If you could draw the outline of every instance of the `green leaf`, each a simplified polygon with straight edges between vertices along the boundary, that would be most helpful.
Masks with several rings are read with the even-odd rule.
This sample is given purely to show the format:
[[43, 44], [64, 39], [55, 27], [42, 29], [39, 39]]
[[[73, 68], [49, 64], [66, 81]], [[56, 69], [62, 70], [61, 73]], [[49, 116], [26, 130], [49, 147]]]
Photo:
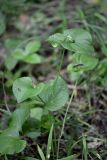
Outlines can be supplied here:
[[21, 131], [22, 127], [22, 126], [29, 116], [30, 115], [29, 111], [30, 113], [30, 107], [28, 106], [26, 107], [21, 107], [14, 111], [12, 115], [11, 120], [9, 124], [9, 127], [8, 128], [4, 130], [2, 134], [6, 136], [7, 135], [14, 137], [18, 137], [19, 135], [19, 131]]
[[88, 153], [89, 155], [88, 150], [86, 139], [87, 138], [83, 135], [82, 139], [83, 147], [83, 156], [85, 160], [88, 160]]
[[68, 71], [70, 75], [71, 80], [74, 81], [78, 80], [79, 79], [81, 75], [83, 75], [84, 72], [80, 70], [78, 71], [73, 70], [73, 65], [71, 64], [69, 64], [67, 68]]
[[4, 134], [0, 135], [0, 153], [3, 154], [13, 154], [21, 152], [25, 147], [26, 145], [26, 141], [22, 140], [20, 140], [20, 139], [16, 137], [12, 137], [7, 135], [2, 135]]
[[57, 160], [74, 160], [74, 156], [68, 156], [68, 157], [60, 159]]
[[21, 78], [20, 78], [14, 81], [13, 86], [13, 91], [14, 95], [16, 98], [18, 103], [22, 102], [27, 99], [30, 98], [34, 97], [32, 96], [37, 96], [42, 90], [44, 86], [44, 85], [45, 84], [41, 83], [35, 86], [33, 86], [33, 83], [30, 77], [23, 77]]
[[94, 49], [92, 45], [92, 38], [90, 33], [82, 29], [81, 29], [75, 28], [77, 29], [69, 29], [64, 31], [64, 33], [60, 34], [61, 33], [57, 33], [49, 37], [48, 41], [52, 44], [52, 45], [57, 47], [61, 45], [63, 48], [64, 46], [64, 48], [77, 53], [87, 53], [85, 54], [89, 53], [90, 54], [94, 52]]
[[[18, 49], [17, 44], [21, 41], [15, 40], [15, 43], [13, 40], [9, 40], [9, 38], [6, 42], [6, 44], [5, 44], [9, 51], [11, 51], [11, 53], [7, 58], [6, 62], [6, 66], [9, 70], [13, 69], [18, 61], [23, 61], [27, 63], [34, 64], [38, 64], [42, 62], [43, 61], [43, 57], [37, 54], [34, 54], [34, 52], [38, 51], [40, 47], [40, 41], [34, 41], [30, 42], [26, 45], [25, 50], [23, 48], [22, 50], [20, 46]], [[12, 48], [13, 50], [10, 49]]]
[[19, 46], [22, 42], [22, 40], [20, 39], [6, 39], [5, 42], [5, 46], [7, 50], [8, 48], [8, 51], [12, 51], [11, 52], [18, 47], [18, 44]]
[[16, 65], [17, 64], [17, 60], [16, 59], [12, 59], [14, 58], [10, 55], [8, 56], [7, 56], [5, 61], [5, 65], [8, 70], [12, 70]]
[[104, 76], [106, 72], [107, 64], [107, 58], [103, 58], [105, 59], [101, 60], [96, 70], [97, 74], [97, 77], [99, 75], [100, 76]]
[[98, 63], [98, 59], [90, 55], [82, 54], [76, 53], [78, 54], [74, 54], [72, 57], [72, 62], [69, 68], [71, 67], [71, 71], [72, 70], [76, 72], [81, 71], [87, 71], [92, 70], [96, 67]]
[[33, 53], [35, 54], [30, 54], [27, 52], [26, 52], [23, 50], [19, 48], [20, 49], [16, 49], [12, 54], [12, 55], [14, 59], [23, 61], [27, 63], [34, 64], [38, 64], [42, 62], [43, 58], [44, 57], [38, 56], [40, 55]]
[[30, 116], [32, 118], [36, 119], [40, 121], [43, 114], [43, 109], [39, 107], [31, 109]]
[[4, 15], [1, 13], [0, 14], [0, 35], [2, 35], [5, 31], [6, 27], [6, 23]]
[[63, 47], [71, 51], [78, 53], [83, 53], [87, 54], [88, 53], [90, 54], [94, 52], [94, 50], [92, 46], [92, 38], [90, 33], [82, 29], [69, 29], [64, 31], [64, 36], [66, 37], [66, 41], [62, 44]]
[[19, 48], [15, 50], [12, 54], [13, 58], [17, 60], [25, 60], [23, 59], [27, 56], [25, 52], [23, 52], [25, 51]]
[[29, 111], [30, 113], [30, 107], [28, 106], [24, 107], [18, 108], [16, 111], [15, 110], [12, 116], [12, 119], [9, 125], [10, 128], [14, 128], [15, 132], [21, 131], [22, 127], [22, 126], [24, 123], [28, 118], [30, 114]]
[[70, 76], [72, 80], [73, 81], [77, 80], [82, 76], [88, 71], [93, 70], [98, 64], [98, 59], [90, 55], [83, 54], [77, 53], [73, 55], [72, 54], [71, 59], [72, 63], [68, 65], [67, 69], [70, 74]]
[[34, 139], [35, 139], [41, 135], [41, 132], [37, 131], [29, 131], [31, 132], [27, 132], [26, 135], [31, 138]]
[[42, 62], [43, 58], [37, 54], [32, 54], [27, 56], [24, 58], [25, 63], [26, 62], [32, 64], [38, 64]]
[[46, 160], [44, 154], [42, 150], [39, 146], [38, 144], [37, 148], [40, 156], [42, 160]]
[[48, 38], [48, 40], [52, 45], [54, 48], [58, 47], [59, 46], [64, 42], [65, 36], [64, 35], [60, 33], [57, 33], [53, 35]]
[[8, 70], [10, 70], [14, 69], [14, 68], [16, 65], [18, 61], [19, 60], [15, 59], [11, 53], [12, 51], [13, 53], [13, 51], [21, 42], [21, 40], [19, 39], [6, 39], [5, 44], [5, 46], [8, 52], [8, 54], [5, 60], [5, 65]]
[[32, 53], [36, 52], [40, 49], [41, 43], [40, 45], [40, 41], [38, 41], [34, 40], [34, 41], [29, 42], [27, 45], [25, 49], [27, 53]]
[[52, 144], [52, 140], [53, 128], [53, 124], [52, 127], [51, 127], [48, 139], [47, 149], [46, 156], [47, 159], [50, 159], [50, 155]]
[[55, 111], [60, 109], [64, 106], [68, 99], [69, 93], [68, 95], [68, 90], [66, 82], [59, 76], [53, 81], [48, 82], [48, 84], [46, 84], [44, 88], [40, 94], [39, 95], [40, 99], [41, 98], [45, 105], [44, 106], [47, 110], [51, 111]]
[[25, 147], [26, 145], [26, 141], [20, 139], [19, 135], [19, 131], [21, 131], [22, 127], [22, 126], [29, 116], [30, 111], [30, 107], [23, 107], [19, 108], [13, 112], [11, 119], [11, 121], [8, 128], [3, 131], [0, 135], [0, 153], [3, 154], [13, 154], [21, 152]]
[[[88, 44], [91, 44], [92, 42], [92, 38], [91, 34], [87, 31], [83, 29], [77, 28], [73, 29], [68, 29], [64, 31], [64, 35], [68, 36], [71, 36], [72, 40], [74, 40], [78, 43], [82, 43], [81, 42], [83, 43], [84, 42]], [[70, 41], [70, 37], [69, 38]]]

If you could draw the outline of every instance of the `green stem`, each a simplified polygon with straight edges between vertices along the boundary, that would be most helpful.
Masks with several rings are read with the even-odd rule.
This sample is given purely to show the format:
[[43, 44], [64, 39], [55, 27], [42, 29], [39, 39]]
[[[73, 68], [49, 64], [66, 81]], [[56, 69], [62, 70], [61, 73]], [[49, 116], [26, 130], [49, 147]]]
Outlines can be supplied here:
[[60, 65], [58, 66], [58, 70], [57, 73], [58, 71], [57, 75], [60, 75], [60, 73], [63, 62], [65, 50], [63, 49], [61, 52], [61, 58]]

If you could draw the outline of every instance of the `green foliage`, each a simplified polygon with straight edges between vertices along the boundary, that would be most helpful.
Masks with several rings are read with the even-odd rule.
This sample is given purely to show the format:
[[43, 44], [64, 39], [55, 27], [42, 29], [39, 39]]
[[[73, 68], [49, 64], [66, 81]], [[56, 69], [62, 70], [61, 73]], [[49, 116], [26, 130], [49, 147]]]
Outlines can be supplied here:
[[16, 50], [15, 49], [21, 42], [21, 40], [19, 39], [7, 39], [5, 42], [5, 46], [8, 54], [5, 61], [5, 65], [8, 70], [12, 70], [16, 65], [18, 61], [16, 60], [18, 59], [14, 59], [11, 53], [14, 51], [12, 50]]
[[[21, 104], [20, 108], [16, 109], [13, 113], [11, 117], [11, 121], [8, 128], [3, 131], [2, 132], [0, 135], [0, 141], [1, 139], [0, 148], [0, 153], [3, 154], [12, 154], [20, 152], [24, 149], [26, 145], [26, 141], [20, 139], [19, 133], [22, 129], [22, 127], [26, 120], [28, 120], [29, 117], [34, 119], [40, 122], [43, 115], [44, 114], [42, 113], [47, 114], [45, 110], [54, 111], [58, 110], [59, 109], [64, 106], [68, 99], [68, 91], [67, 86], [64, 80], [59, 76], [54, 80], [48, 81], [50, 82], [46, 84], [40, 83], [36, 85], [33, 84], [31, 79], [29, 77], [25, 77], [19, 78], [13, 83], [13, 92], [18, 103], [22, 102], [30, 98], [31, 102], [27, 104], [26, 102]], [[52, 125], [49, 136], [47, 150], [47, 156], [50, 154], [52, 137], [53, 126]], [[41, 151], [39, 147], [38, 146], [38, 150], [41, 155]], [[41, 107], [36, 107], [39, 105]], [[39, 101], [41, 102], [43, 103], [39, 103]], [[34, 99], [35, 97], [35, 101], [33, 99]]]
[[46, 160], [45, 157], [45, 156], [41, 148], [38, 146], [38, 152], [41, 158], [41, 160]]
[[0, 135], [0, 153], [3, 154], [13, 154], [21, 152], [25, 147], [26, 146], [26, 142], [23, 140], [18, 139], [20, 138], [15, 137], [11, 136], [13, 137], [6, 135]]
[[12, 58], [11, 54], [8, 58], [8, 55], [5, 62], [5, 65], [8, 70], [12, 70], [16, 65], [17, 64], [17, 60]]
[[29, 98], [36, 97], [37, 100], [43, 102], [44, 107], [46, 110], [55, 111], [59, 109], [63, 106], [64, 106], [68, 99], [68, 89], [66, 84], [64, 80], [59, 76], [56, 79], [51, 81], [46, 84], [40, 83], [35, 86], [32, 81], [29, 77], [23, 77], [16, 80], [13, 85], [13, 92], [16, 98], [18, 103], [22, 102], [28, 99]]
[[42, 117], [43, 113], [43, 109], [39, 107], [31, 109], [30, 117], [36, 119], [40, 121]]
[[23, 130], [22, 129], [22, 126], [27, 119], [28, 119], [29, 115], [29, 107], [21, 107], [23, 108], [16, 109], [13, 113], [11, 117], [11, 121], [8, 128], [2, 131], [2, 133], [0, 135], [0, 153], [3, 154], [12, 154], [21, 152], [25, 147], [26, 145], [26, 141], [20, 139], [19, 135], [19, 131]]
[[46, 155], [46, 159], [50, 159], [50, 154], [52, 145], [52, 141], [53, 129], [53, 123], [52, 126], [50, 130], [49, 136], [48, 137], [47, 150]]
[[[89, 32], [82, 29], [77, 28], [75, 29], [70, 29], [66, 30], [62, 33], [57, 33], [49, 37], [48, 40], [52, 45], [54, 47], [62, 47], [72, 52], [72, 54], [68, 57], [70, 57], [69, 62], [71, 63], [67, 66], [67, 70], [69, 74], [72, 81], [80, 80], [80, 83], [82, 79], [85, 80], [87, 79], [85, 78], [88, 77], [90, 73], [91, 75], [91, 77], [87, 78], [88, 80], [88, 83], [94, 81], [94, 82], [102, 84], [103, 86], [107, 86], [106, 83], [106, 81], [107, 77], [105, 76], [107, 69], [107, 59], [105, 58], [103, 60], [99, 60], [99, 58], [95, 52], [94, 54], [94, 48], [92, 44], [92, 37], [90, 33]], [[105, 56], [106, 56], [106, 47], [103, 43], [102, 47], [103, 45], [102, 51], [103, 51]], [[93, 72], [94, 71], [96, 72]]]
[[50, 159], [50, 155], [52, 144], [52, 140], [53, 128], [53, 124], [52, 124], [48, 138], [47, 148], [46, 157], [45, 159], [45, 156], [41, 148], [38, 146], [38, 152], [42, 160], [49, 160]]
[[[73, 3], [65, 0], [52, 2], [48, 0], [0, 0], [0, 36], [1, 40], [0, 47], [0, 67], [4, 70], [0, 72], [1, 85], [0, 90], [0, 144], [0, 159], [40, 160], [48, 160], [52, 159], [63, 160], [69, 160], [82, 159], [87, 160], [92, 158], [95, 159], [106, 159], [106, 151], [103, 150], [103, 144], [105, 149], [106, 147], [105, 141], [106, 137], [105, 132], [96, 132], [105, 127], [105, 121], [103, 116], [106, 105], [107, 70], [107, 0], [92, 0], [78, 1], [73, 7], [72, 13], [70, 13], [69, 4]], [[55, 33], [48, 38], [48, 42], [53, 46], [53, 50], [47, 45], [45, 45], [44, 40], [50, 33]], [[53, 76], [55, 68], [58, 68], [58, 74], [54, 79], [50, 80], [51, 75]], [[79, 28], [66, 29], [68, 26], [74, 26]], [[60, 74], [64, 76], [67, 81], [67, 84], [60, 75]], [[36, 85], [30, 77], [36, 78]], [[2, 65], [4, 59], [6, 63]], [[68, 86], [71, 93], [68, 92]], [[94, 128], [95, 127], [96, 131], [94, 134]], [[46, 60], [42, 55], [46, 56]], [[57, 58], [61, 56], [61, 60]], [[95, 123], [97, 119], [99, 123]], [[98, 126], [102, 123], [102, 127]], [[41, 41], [44, 47], [42, 48]], [[59, 55], [62, 50], [62, 55]], [[42, 40], [36, 39], [37, 37]], [[40, 82], [44, 79], [43, 83]]]
[[[7, 58], [5, 63], [7, 68], [10, 70], [13, 69], [18, 62], [18, 61], [22, 61], [30, 64], [38, 64], [43, 62], [43, 57], [39, 55], [36, 53], [34, 52], [37, 52], [40, 48], [41, 44], [40, 41], [34, 40], [31, 41], [26, 44], [24, 48], [23, 47], [24, 43], [21, 44], [21, 42], [19, 43], [20, 42], [16, 40], [14, 43], [14, 40], [7, 40], [6, 45], [9, 50], [10, 50], [10, 54]], [[11, 46], [14, 49], [12, 50], [11, 51]]]
[[68, 156], [68, 157], [60, 159], [57, 160], [74, 160], [74, 156]]
[[72, 55], [71, 58], [72, 63], [68, 65], [68, 71], [70, 72], [71, 78], [72, 80], [76, 80], [77, 79], [81, 77], [79, 76], [82, 76], [85, 72], [92, 71], [96, 67], [98, 63], [98, 59], [90, 55], [75, 53], [77, 54]]
[[41, 43], [40, 45], [40, 41], [32, 41], [27, 44], [25, 49], [27, 53], [32, 53], [36, 52], [40, 49]]
[[47, 84], [46, 85], [42, 91], [39, 95], [39, 96], [42, 100], [44, 102], [44, 106], [46, 110], [53, 111], [54, 111], [58, 110], [62, 108], [62, 106], [64, 106], [68, 99], [68, 89], [66, 84], [64, 80], [59, 76], [53, 81], [49, 81], [51, 82]]
[[14, 59], [23, 61], [28, 63], [35, 64], [43, 62], [42, 61], [42, 57], [37, 54], [34, 53], [37, 52], [40, 48], [40, 42], [38, 41], [32, 41], [30, 42], [26, 45], [25, 50], [24, 50], [20, 48], [16, 49], [12, 54], [12, 56]]
[[[25, 77], [17, 78], [17, 74], [14, 79], [16, 79], [13, 84], [13, 93], [18, 103], [19, 108], [15, 110], [12, 114], [10, 118], [11, 119], [8, 128], [4, 130], [0, 133], [0, 154], [13, 154], [21, 152], [26, 146], [26, 141], [21, 139], [20, 133], [22, 132], [27, 136], [31, 138], [37, 138], [41, 133], [41, 129], [50, 131], [48, 139], [46, 155], [42, 150], [42, 147], [37, 147], [39, 155], [42, 160], [46, 160], [50, 159], [51, 149], [52, 149], [52, 145], [53, 125], [54, 117], [51, 112], [59, 110], [64, 106], [68, 100], [69, 96], [68, 88], [66, 83], [62, 77], [58, 75], [54, 80], [51, 80], [46, 83], [39, 83], [35, 85], [30, 77]], [[71, 80], [74, 81], [81, 80], [81, 78], [85, 79], [86, 76], [89, 82], [100, 82], [103, 86], [107, 86], [107, 78], [106, 73], [107, 69], [107, 57], [99, 61], [99, 56], [95, 53], [94, 48], [92, 44], [92, 37], [89, 32], [82, 29], [77, 28], [75, 29], [70, 29], [66, 30], [62, 33], [57, 33], [49, 37], [48, 41], [52, 44], [53, 47], [61, 47], [71, 52], [69, 62], [71, 63], [67, 66], [67, 70], [71, 77]], [[7, 40], [5, 45], [10, 54], [7, 61], [5, 61], [6, 67], [10, 70], [14, 68], [16, 64], [20, 61], [32, 64], [38, 64], [43, 62], [43, 57], [37, 54], [39, 50], [41, 45], [40, 41], [34, 40], [27, 41], [21, 44], [20, 40], [12, 41]], [[83, 143], [83, 150], [84, 158], [87, 159], [88, 157], [88, 153], [86, 153], [86, 141], [84, 136]], [[72, 155], [60, 160], [73, 160], [74, 156]], [[106, 48], [107, 47], [103, 48], [104, 54], [106, 57]], [[32, 157], [27, 157], [24, 159], [33, 159]], [[5, 31], [1, 30], [0, 35]], [[30, 129], [30, 121], [32, 126]], [[34, 124], [37, 127], [33, 128]]]
[[[5, 0], [1, 0], [0, 3], [0, 10], [6, 15], [11, 16], [19, 14], [22, 8], [23, 7], [26, 0], [14, 0], [16, 1], [12, 0], [11, 1]], [[17, 13], [16, 11], [17, 9]]]
[[92, 38], [90, 33], [82, 29], [75, 28], [77, 29], [70, 29], [66, 30], [62, 33], [57, 33], [49, 37], [48, 41], [52, 44], [53, 47], [57, 47], [60, 46], [64, 47], [64, 48], [69, 50], [73, 52], [79, 53], [83, 53], [87, 54], [87, 53], [91, 54], [95, 51], [94, 50], [92, 46]]
[[39, 84], [35, 86], [35, 84], [34, 86], [32, 80], [28, 77], [22, 77], [24, 78], [20, 78], [15, 81], [13, 85], [13, 92], [16, 98], [18, 103], [22, 102], [29, 98], [33, 98], [31, 97], [36, 96], [43, 90], [44, 87], [44, 84], [42, 83]]

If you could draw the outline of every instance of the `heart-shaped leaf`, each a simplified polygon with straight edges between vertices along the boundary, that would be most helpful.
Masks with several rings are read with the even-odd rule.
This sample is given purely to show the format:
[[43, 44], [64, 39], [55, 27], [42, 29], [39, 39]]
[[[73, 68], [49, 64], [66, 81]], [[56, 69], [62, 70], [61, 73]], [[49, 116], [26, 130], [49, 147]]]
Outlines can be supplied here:
[[41, 92], [44, 86], [44, 85], [45, 84], [41, 83], [35, 86], [33, 86], [33, 82], [32, 82], [31, 78], [27, 77], [24, 77], [20, 78], [15, 81], [14, 80], [13, 87], [13, 92], [16, 98], [18, 103], [19, 103], [27, 99], [37, 95]]
[[42, 57], [37, 54], [31, 54], [27, 56], [24, 58], [25, 63], [26, 62], [32, 64], [38, 64], [42, 62], [43, 58], [44, 57]]
[[82, 29], [69, 29], [64, 31], [64, 35], [66, 38], [65, 43], [62, 43], [62, 46], [67, 49], [77, 53], [83, 53], [87, 54], [88, 53], [90, 54], [94, 52], [94, 50], [92, 44], [92, 38], [90, 33]]
[[22, 140], [20, 140], [20, 139], [16, 137], [12, 137], [7, 135], [5, 137], [2, 133], [2, 135], [0, 135], [0, 153], [3, 154], [13, 154], [21, 152], [25, 147], [26, 145], [26, 141]]
[[10, 55], [8, 56], [7, 57], [5, 61], [5, 65], [8, 70], [12, 70], [16, 65], [17, 64], [17, 60], [15, 59]]
[[24, 60], [27, 55], [24, 51], [25, 50], [23, 50], [19, 48], [15, 50], [12, 54], [13, 58], [19, 60]]
[[77, 53], [71, 56], [73, 57], [71, 59], [72, 63], [68, 65], [67, 69], [70, 74], [71, 79], [74, 81], [80, 78], [80, 76], [84, 74], [84, 72], [92, 70], [96, 67], [98, 63], [98, 59], [90, 55], [83, 54]]
[[64, 33], [60, 34], [62, 33], [57, 33], [49, 37], [48, 41], [54, 46], [57, 47], [60, 45], [64, 47], [64, 48], [77, 53], [88, 53], [90, 54], [94, 52], [94, 50], [92, 44], [92, 38], [90, 33], [82, 29], [81, 29], [75, 28], [77, 29], [69, 29], [64, 31]]
[[21, 131], [22, 127], [22, 126], [27, 119], [28, 119], [30, 112], [30, 107], [26, 106], [28, 107], [23, 107], [19, 108], [13, 112], [11, 119], [11, 121], [8, 128], [3, 131], [0, 135], [0, 153], [3, 154], [13, 154], [21, 152], [25, 147], [26, 145], [26, 141], [20, 139], [19, 135], [19, 131]]
[[42, 62], [43, 58], [44, 57], [37, 55], [39, 54], [32, 53], [34, 54], [28, 54], [30, 53], [26, 52], [23, 50], [19, 48], [20, 49], [16, 49], [12, 54], [12, 58], [16, 59], [14, 60], [19, 60], [23, 61], [27, 63], [34, 64], [38, 64]]
[[60, 33], [57, 33], [53, 35], [48, 38], [48, 40], [52, 45], [54, 48], [58, 47], [59, 46], [64, 42], [65, 36], [64, 35]]
[[62, 108], [64, 106], [68, 99], [68, 94], [69, 96], [68, 92], [67, 83], [66, 85], [65, 81], [59, 76], [53, 81], [48, 82], [48, 84], [46, 84], [44, 88], [40, 94], [39, 95], [39, 96], [42, 100], [43, 101], [45, 106], [44, 106], [47, 110], [54, 111], [55, 111]]
[[97, 66], [98, 62], [98, 59], [90, 55], [82, 54], [76, 53], [78, 54], [74, 54], [72, 57], [72, 62], [69, 68], [71, 68], [71, 70], [79, 72], [77, 71], [88, 71], [93, 69]]
[[26, 47], [25, 49], [27, 53], [32, 53], [37, 52], [40, 48], [41, 44], [40, 41], [35, 40], [30, 42], [29, 42]]

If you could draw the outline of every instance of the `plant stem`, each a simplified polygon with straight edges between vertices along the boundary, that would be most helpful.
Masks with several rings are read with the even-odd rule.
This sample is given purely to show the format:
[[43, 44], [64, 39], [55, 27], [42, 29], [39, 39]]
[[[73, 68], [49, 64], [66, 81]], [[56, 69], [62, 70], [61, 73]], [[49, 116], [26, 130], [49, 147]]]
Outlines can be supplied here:
[[65, 50], [63, 49], [61, 53], [61, 61], [59, 66], [58, 67], [58, 75], [60, 75], [60, 73], [63, 62]]

